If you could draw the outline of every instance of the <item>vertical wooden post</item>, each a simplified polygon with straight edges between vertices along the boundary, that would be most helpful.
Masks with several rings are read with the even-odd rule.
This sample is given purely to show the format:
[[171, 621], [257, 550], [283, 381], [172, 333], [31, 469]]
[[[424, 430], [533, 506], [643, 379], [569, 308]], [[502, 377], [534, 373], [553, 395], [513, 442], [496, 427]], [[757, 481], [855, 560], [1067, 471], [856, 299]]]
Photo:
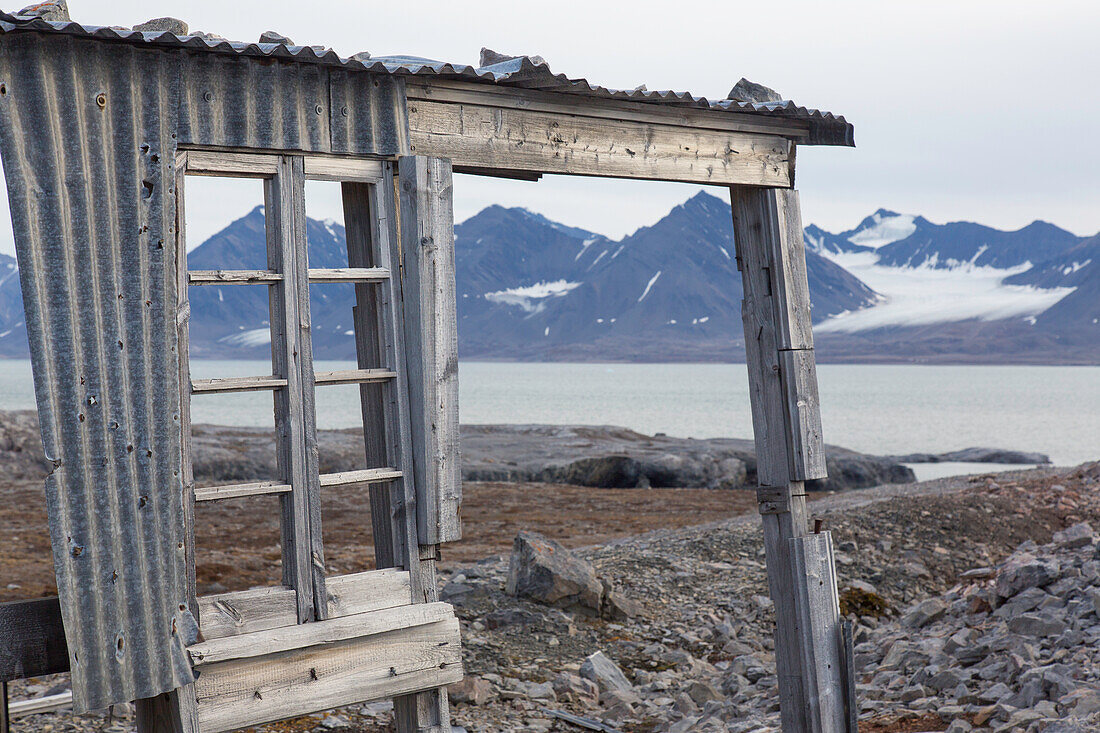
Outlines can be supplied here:
[[757, 461], [758, 497], [763, 526], [769, 587], [776, 614], [775, 646], [783, 731], [843, 731], [833, 724], [832, 696], [823, 702], [819, 690], [810, 686], [833, 683], [806, 675], [807, 660], [822, 655], [836, 657], [834, 667], [839, 668], [839, 649], [817, 649], [799, 611], [807, 606], [797, 601], [805, 595], [806, 576], [795, 569], [794, 555], [807, 531], [805, 481], [826, 476], [818, 399], [803, 238], [797, 191], [736, 185], [731, 191], [738, 267], [742, 274], [744, 293], [742, 313]]
[[320, 494], [316, 437], [311, 333], [310, 328], [305, 224], [304, 163], [300, 156], [281, 156], [277, 176], [265, 180], [265, 215], [269, 268], [283, 274], [283, 279], [270, 289], [273, 374], [286, 379], [287, 386], [274, 392], [278, 464], [282, 480], [292, 486], [291, 492], [282, 495], [283, 582], [297, 591], [299, 623], [326, 618], [327, 606], [324, 584], [324, 561], [320, 522]]
[[459, 460], [458, 361], [455, 268], [451, 164], [449, 160], [410, 155], [399, 159], [402, 235], [402, 284], [414, 462], [416, 474], [418, 535], [420, 545], [435, 545], [460, 539], [461, 482]]

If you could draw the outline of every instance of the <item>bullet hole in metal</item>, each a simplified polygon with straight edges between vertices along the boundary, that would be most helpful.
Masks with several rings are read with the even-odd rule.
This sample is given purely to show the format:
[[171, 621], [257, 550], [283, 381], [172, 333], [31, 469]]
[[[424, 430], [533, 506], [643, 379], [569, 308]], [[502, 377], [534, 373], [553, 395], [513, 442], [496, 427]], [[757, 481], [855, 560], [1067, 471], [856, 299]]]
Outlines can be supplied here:
[[139, 508], [144, 508], [147, 504], [149, 499], [145, 496], [139, 496]]
[[5, 95], [7, 94], [7, 90], [6, 85], [2, 84], [0, 84], [0, 95]]
[[142, 180], [143, 191], [142, 195], [143, 199], [147, 199], [151, 198], [154, 190], [154, 186], [153, 182], [147, 179]]
[[150, 150], [150, 147], [148, 143], [144, 143], [140, 145], [140, 152], [143, 154], [148, 154]]
[[134, 448], [133, 444], [128, 444], [126, 447], [127, 452], [129, 453], [133, 452]]
[[120, 340], [117, 342], [120, 349], [120, 350], [124, 348], [124, 345], [122, 341]]
[[78, 418], [79, 422], [83, 422], [85, 421], [85, 417], [83, 413], [78, 413]]

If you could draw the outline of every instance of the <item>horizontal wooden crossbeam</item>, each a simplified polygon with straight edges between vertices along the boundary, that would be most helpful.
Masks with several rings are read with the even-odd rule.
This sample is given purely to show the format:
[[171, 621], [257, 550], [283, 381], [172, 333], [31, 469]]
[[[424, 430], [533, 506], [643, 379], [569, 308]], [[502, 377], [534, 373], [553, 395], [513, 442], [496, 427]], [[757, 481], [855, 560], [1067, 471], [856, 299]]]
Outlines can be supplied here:
[[386, 382], [397, 377], [396, 372], [386, 369], [350, 369], [315, 373], [315, 384], [322, 385], [355, 384]]
[[390, 277], [390, 272], [387, 268], [375, 267], [371, 268], [309, 268], [308, 273], [310, 284], [323, 283], [359, 283], [382, 282]]
[[287, 379], [271, 376], [255, 376], [251, 377], [238, 377], [192, 380], [192, 393], [222, 393], [279, 389], [287, 386]]
[[188, 280], [191, 285], [234, 284], [271, 284], [283, 281], [283, 274], [270, 270], [190, 270], [188, 274]]
[[269, 495], [289, 492], [293, 489], [290, 485], [267, 481], [268, 482], [260, 482], [233, 484], [220, 486], [200, 487], [195, 487], [195, 502], [202, 502], [262, 495]]
[[324, 487], [341, 486], [368, 483], [378, 483], [400, 479], [403, 475], [402, 471], [392, 468], [375, 468], [325, 474], [320, 474], [320, 486]]

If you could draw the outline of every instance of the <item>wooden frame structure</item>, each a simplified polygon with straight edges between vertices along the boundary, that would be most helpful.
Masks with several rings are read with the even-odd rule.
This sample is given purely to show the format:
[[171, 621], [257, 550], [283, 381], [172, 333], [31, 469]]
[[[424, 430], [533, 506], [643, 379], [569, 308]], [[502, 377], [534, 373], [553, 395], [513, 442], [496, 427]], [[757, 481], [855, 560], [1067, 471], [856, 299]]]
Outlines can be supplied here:
[[[841, 118], [782, 104], [712, 103], [685, 95], [616, 92], [557, 76], [525, 56], [480, 69], [396, 60], [353, 61], [299, 47], [225, 44], [186, 37], [95, 29], [0, 14], [0, 135], [20, 259], [44, 443], [60, 467], [96, 460], [112, 469], [105, 485], [60, 468], [47, 483], [61, 601], [0, 606], [0, 632], [17, 627], [30, 634], [0, 646], [0, 680], [72, 668], [78, 708], [137, 698], [140, 732], [212, 733], [368, 699], [393, 696], [400, 733], [450, 731], [445, 685], [462, 677], [458, 625], [450, 606], [437, 601], [435, 565], [440, 545], [460, 537], [452, 171], [533, 180], [546, 173], [700, 183], [728, 188], [744, 294], [743, 315], [770, 592], [776, 606], [776, 654], [783, 729], [829, 733], [854, 730], [854, 702], [841, 628], [829, 534], [808, 533], [804, 485], [825, 475], [804, 249], [794, 172], [799, 144], [851, 144], [851, 127]], [[283, 578], [279, 587], [197, 598], [194, 569], [194, 503], [275, 494], [282, 506]], [[191, 470], [189, 404], [193, 396], [252, 390], [274, 392], [279, 474], [277, 480], [215, 487], [195, 486]], [[186, 175], [253, 177], [265, 181], [267, 269], [187, 271], [184, 226]], [[188, 366], [188, 289], [210, 285], [269, 288], [273, 373], [256, 377], [192, 380]], [[368, 484], [378, 570], [344, 577], [326, 577], [318, 497], [325, 486]], [[331, 383], [360, 385], [367, 469], [339, 475], [318, 472], [313, 394]], [[310, 345], [309, 288], [335, 282], [355, 284], [356, 369], [315, 374]], [[348, 268], [311, 270], [305, 256], [304, 183], [310, 178], [341, 182], [347, 232]], [[156, 549], [157, 566], [127, 566], [125, 551], [97, 545], [85, 553], [79, 496], [155, 508], [160, 524], [122, 511], [112, 531]], [[105, 220], [83, 213], [102, 166], [116, 171]], [[75, 374], [77, 366], [98, 375], [95, 395], [51, 382]], [[132, 593], [146, 593], [143, 607], [98, 584], [108, 566]], [[99, 320], [87, 323], [54, 305], [73, 291]], [[81, 247], [106, 262], [88, 283], [70, 252]], [[135, 394], [162, 407], [141, 425], [127, 422]], [[88, 610], [121, 629], [114, 638], [80, 625]], [[77, 424], [66, 410], [94, 403], [119, 416], [112, 421], [85, 407]], [[134, 444], [147, 447], [149, 467], [131, 468]], [[135, 435], [124, 452], [115, 451], [111, 430]], [[30, 137], [45, 116], [58, 121], [43, 140]], [[57, 169], [57, 149], [79, 162], [77, 171]], [[125, 310], [134, 289], [146, 296], [144, 311]], [[122, 642], [144, 637], [148, 648]]]

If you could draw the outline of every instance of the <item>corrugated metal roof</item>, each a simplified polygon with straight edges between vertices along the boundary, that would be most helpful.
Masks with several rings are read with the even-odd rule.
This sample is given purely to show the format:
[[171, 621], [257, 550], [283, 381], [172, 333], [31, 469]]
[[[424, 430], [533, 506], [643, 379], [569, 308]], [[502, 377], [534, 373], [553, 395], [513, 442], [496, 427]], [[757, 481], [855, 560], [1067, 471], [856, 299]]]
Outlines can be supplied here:
[[727, 99], [712, 100], [686, 92], [613, 89], [594, 84], [583, 78], [574, 79], [552, 72], [547, 64], [534, 62], [525, 56], [484, 67], [448, 63], [410, 56], [377, 57], [364, 60], [342, 57], [329, 48], [271, 43], [246, 43], [210, 38], [195, 34], [180, 36], [164, 31], [153, 32], [84, 25], [74, 22], [59, 22], [0, 13], [0, 32], [36, 31], [58, 33], [131, 43], [192, 49], [199, 51], [281, 59], [398, 75], [450, 78], [571, 94], [592, 98], [626, 100], [805, 120], [810, 126], [810, 144], [837, 145], [854, 145], [853, 127], [842, 116], [798, 105], [789, 100], [764, 103], [753, 103]]
[[45, 482], [51, 541], [78, 711], [161, 694], [194, 680], [185, 648], [198, 630], [188, 606], [176, 317], [174, 157], [180, 91], [177, 59], [145, 48], [64, 38], [49, 44], [30, 34], [3, 39], [0, 52], [0, 139], [16, 244], [44, 450], [56, 466]]

